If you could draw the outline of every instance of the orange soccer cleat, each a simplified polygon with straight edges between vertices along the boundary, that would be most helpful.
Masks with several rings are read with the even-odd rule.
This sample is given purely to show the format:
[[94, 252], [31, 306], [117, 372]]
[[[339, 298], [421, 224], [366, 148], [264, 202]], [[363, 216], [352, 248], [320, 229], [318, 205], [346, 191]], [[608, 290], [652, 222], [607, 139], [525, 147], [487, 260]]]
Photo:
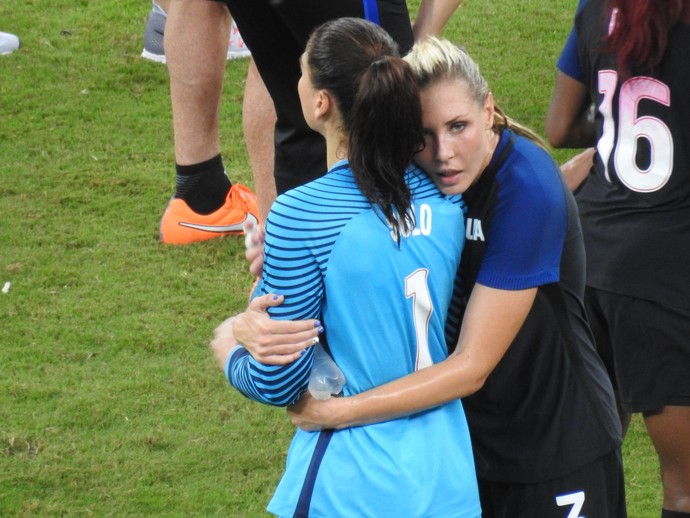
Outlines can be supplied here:
[[233, 235], [242, 235], [244, 223], [253, 221], [255, 225], [258, 224], [258, 206], [256, 196], [250, 189], [240, 184], [234, 183], [228, 194], [224, 205], [217, 210], [207, 215], [198, 214], [191, 209], [184, 200], [177, 198], [171, 198], [160, 223], [160, 238], [163, 243], [179, 245]]

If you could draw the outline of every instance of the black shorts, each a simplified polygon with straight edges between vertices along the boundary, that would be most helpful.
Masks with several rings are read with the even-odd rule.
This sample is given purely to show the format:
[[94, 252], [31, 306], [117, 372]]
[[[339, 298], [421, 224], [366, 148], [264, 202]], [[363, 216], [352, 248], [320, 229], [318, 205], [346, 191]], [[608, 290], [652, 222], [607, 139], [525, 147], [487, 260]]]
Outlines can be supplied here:
[[628, 412], [654, 412], [666, 406], [690, 406], [690, 310], [667, 306], [656, 302], [631, 297], [588, 287], [586, 294], [587, 313], [598, 350], [607, 365], [624, 410]]
[[322, 136], [310, 129], [304, 120], [297, 90], [297, 84], [301, 75], [299, 59], [314, 28], [329, 20], [341, 17], [365, 17], [365, 4], [369, 13], [377, 7], [381, 25], [397, 42], [403, 55], [410, 49], [414, 41], [406, 0], [214, 0], [220, 1], [228, 6], [245, 43], [251, 51], [254, 61], [275, 105], [277, 117], [275, 137], [275, 179], [278, 194], [322, 176], [326, 171], [325, 141]]
[[560, 478], [535, 484], [508, 484], [479, 480], [479, 486], [483, 518], [568, 518], [572, 517], [601, 518], [625, 518], [627, 514], [625, 500], [625, 489], [621, 453], [619, 448], [570, 474]]

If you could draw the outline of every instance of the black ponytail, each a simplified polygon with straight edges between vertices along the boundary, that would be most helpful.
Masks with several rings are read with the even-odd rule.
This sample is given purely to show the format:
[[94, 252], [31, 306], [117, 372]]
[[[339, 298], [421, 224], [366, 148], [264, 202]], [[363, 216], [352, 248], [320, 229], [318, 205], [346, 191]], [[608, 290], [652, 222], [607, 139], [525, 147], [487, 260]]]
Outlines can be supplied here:
[[312, 35], [307, 46], [307, 61], [314, 87], [330, 91], [343, 117], [344, 131], [348, 138], [348, 158], [358, 187], [370, 202], [379, 206], [397, 237], [410, 230], [414, 222], [410, 209], [411, 195], [404, 180], [406, 171], [415, 153], [421, 149], [423, 138], [421, 119], [421, 108], [416, 80], [409, 65], [400, 58], [397, 45], [385, 31], [371, 22], [356, 18], [341, 18], [319, 26]]
[[359, 187], [369, 200], [379, 205], [389, 223], [393, 224], [394, 232], [408, 231], [413, 223], [411, 219], [409, 190], [401, 175], [412, 161], [414, 153], [419, 150], [422, 142], [421, 111], [418, 90], [409, 65], [399, 57], [384, 57], [371, 64], [361, 77], [353, 108], [345, 122], [350, 137], [349, 146], [350, 163]]

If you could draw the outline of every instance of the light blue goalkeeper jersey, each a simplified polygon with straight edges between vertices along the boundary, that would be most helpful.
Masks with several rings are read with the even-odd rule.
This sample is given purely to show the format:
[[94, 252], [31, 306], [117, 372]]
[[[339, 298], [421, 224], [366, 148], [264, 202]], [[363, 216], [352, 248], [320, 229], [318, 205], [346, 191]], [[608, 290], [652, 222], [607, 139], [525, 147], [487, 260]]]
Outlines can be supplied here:
[[[260, 292], [285, 294], [285, 303], [269, 310], [273, 319], [320, 319], [325, 326], [330, 352], [347, 379], [343, 395], [352, 395], [401, 377], [446, 358], [444, 324], [464, 242], [463, 203], [460, 197], [444, 197], [418, 168], [408, 170], [407, 181], [412, 193], [416, 227], [398, 243], [378, 208], [374, 208], [359, 191], [346, 162], [341, 162], [319, 179], [281, 195], [274, 204], [266, 228], [265, 263]], [[316, 433], [297, 430], [290, 447], [285, 472], [267, 510], [280, 516], [341, 517], [468, 517], [481, 516], [469, 433], [460, 400], [435, 409], [379, 424]], [[312, 362], [311, 350], [289, 366], [269, 367], [258, 363], [240, 346], [231, 354], [226, 373], [232, 385], [252, 399], [274, 405], [286, 405], [296, 401], [307, 386]]]

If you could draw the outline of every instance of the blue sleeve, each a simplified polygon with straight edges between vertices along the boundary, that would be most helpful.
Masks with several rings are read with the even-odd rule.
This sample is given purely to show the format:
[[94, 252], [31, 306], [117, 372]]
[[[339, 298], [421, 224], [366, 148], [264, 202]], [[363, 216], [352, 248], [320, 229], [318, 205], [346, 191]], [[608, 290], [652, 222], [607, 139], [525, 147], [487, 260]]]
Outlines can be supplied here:
[[[322, 277], [317, 259], [310, 251], [310, 246], [313, 242], [312, 228], [298, 217], [304, 214], [303, 204], [294, 201], [291, 197], [300, 196], [300, 189], [295, 189], [291, 196], [281, 195], [276, 201], [269, 215], [266, 227], [265, 258], [262, 277], [254, 291], [253, 296], [269, 293], [278, 293], [285, 296], [285, 301], [280, 306], [269, 308], [268, 313], [273, 319], [294, 320], [320, 317], [323, 289]], [[278, 366], [265, 365], [255, 360], [244, 347], [240, 346], [231, 353], [226, 369], [226, 375], [231, 385], [248, 398], [263, 403], [275, 406], [286, 406], [295, 402], [307, 388], [313, 361], [313, 352], [310, 347], [299, 359], [288, 365]]]
[[577, 52], [578, 41], [575, 29], [573, 28], [570, 33], [562, 52], [557, 63], [558, 70], [572, 78], [582, 83], [585, 81]]
[[255, 401], [274, 406], [287, 406], [297, 401], [308, 385], [313, 358], [313, 352], [311, 347], [297, 360], [291, 364], [280, 366], [270, 366], [262, 364], [254, 359], [244, 347], [238, 346], [230, 353], [226, 369], [226, 376], [232, 386], [245, 396]]
[[[574, 26], [567, 39], [557, 63], [557, 67], [561, 72], [578, 81], [584, 83], [585, 79], [578, 54], [578, 37]], [[577, 14], [583, 8], [587, 0], [580, 0], [577, 10]]]
[[521, 137], [516, 139], [516, 149], [497, 177], [499, 185], [495, 210], [486, 239], [486, 250], [477, 279], [483, 285], [499, 289], [518, 290], [531, 288], [558, 281], [560, 276], [560, 262], [568, 224], [567, 205], [564, 190], [556, 164], [546, 152], [534, 144]]
[[271, 318], [285, 320], [301, 320], [320, 317], [324, 291], [324, 272], [331, 246], [337, 234], [339, 225], [325, 220], [325, 216], [309, 205], [309, 190], [314, 188], [311, 184], [288, 192], [278, 197], [272, 207], [266, 227], [265, 256], [261, 286], [262, 293], [277, 293], [286, 297], [282, 305], [267, 309]]

